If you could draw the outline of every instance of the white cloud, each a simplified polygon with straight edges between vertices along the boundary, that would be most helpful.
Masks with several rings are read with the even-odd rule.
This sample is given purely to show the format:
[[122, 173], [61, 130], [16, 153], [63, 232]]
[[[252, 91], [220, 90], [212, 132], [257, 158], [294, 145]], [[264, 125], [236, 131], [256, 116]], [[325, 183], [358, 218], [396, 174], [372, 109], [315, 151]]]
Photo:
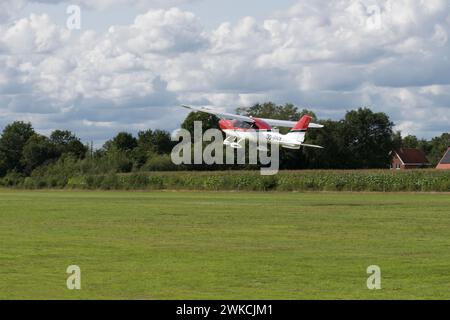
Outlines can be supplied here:
[[2, 47], [11, 52], [11, 54], [22, 54], [29, 55], [35, 53], [48, 53], [63, 45], [69, 36], [69, 31], [59, 28], [51, 22], [47, 15], [39, 15], [31, 14], [29, 18], [26, 18], [15, 21], [11, 26], [2, 31], [1, 37]]
[[119, 45], [124, 50], [128, 50], [137, 54], [156, 53], [167, 53], [165, 54], [191, 51], [195, 51], [207, 45], [207, 41], [206, 37], [203, 33], [200, 23], [192, 13], [182, 11], [176, 8], [172, 8], [168, 10], [163, 10], [149, 11], [145, 14], [139, 15], [131, 26], [121, 27], [110, 27], [108, 37], [112, 43]]
[[18, 12], [25, 6], [26, 2], [26, 0], [2, 0], [0, 3], [0, 23], [2, 22], [9, 21]]

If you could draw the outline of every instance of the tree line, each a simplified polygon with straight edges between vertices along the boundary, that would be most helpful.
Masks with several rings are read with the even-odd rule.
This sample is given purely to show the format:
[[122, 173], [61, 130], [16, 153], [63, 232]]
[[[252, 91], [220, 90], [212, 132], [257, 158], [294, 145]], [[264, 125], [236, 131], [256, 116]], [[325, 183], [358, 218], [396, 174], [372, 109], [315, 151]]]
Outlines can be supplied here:
[[[172, 141], [170, 133], [163, 130], [147, 130], [138, 132], [136, 136], [127, 132], [121, 132], [104, 144], [102, 148], [94, 150], [88, 145], [83, 144], [75, 134], [67, 130], [55, 130], [48, 137], [36, 132], [30, 123], [17, 121], [6, 126], [0, 136], [0, 176], [23, 177], [38, 175], [55, 175], [63, 170], [76, 171], [71, 174], [120, 173], [147, 171], [204, 170], [257, 169], [257, 166], [243, 165], [216, 165], [176, 166], [172, 164], [170, 157], [171, 150], [177, 142]], [[314, 121], [324, 125], [324, 129], [312, 129], [308, 131], [306, 143], [321, 145], [326, 149], [313, 149], [305, 148], [297, 150], [280, 149], [280, 169], [354, 169], [389, 168], [392, 150], [401, 147], [422, 149], [434, 166], [450, 144], [450, 133], [445, 133], [430, 140], [420, 139], [414, 136], [402, 137], [400, 133], [393, 130], [394, 125], [386, 113], [377, 113], [367, 108], [348, 111], [342, 120], [319, 120], [313, 111], [305, 109], [301, 110], [291, 104], [279, 105], [269, 102], [237, 109], [239, 114], [257, 117], [296, 121], [304, 114], [312, 115]], [[202, 121], [204, 130], [218, 127], [218, 120], [214, 115], [193, 112], [188, 115], [180, 127], [193, 132], [194, 121]], [[290, 130], [280, 128], [284, 133]]]

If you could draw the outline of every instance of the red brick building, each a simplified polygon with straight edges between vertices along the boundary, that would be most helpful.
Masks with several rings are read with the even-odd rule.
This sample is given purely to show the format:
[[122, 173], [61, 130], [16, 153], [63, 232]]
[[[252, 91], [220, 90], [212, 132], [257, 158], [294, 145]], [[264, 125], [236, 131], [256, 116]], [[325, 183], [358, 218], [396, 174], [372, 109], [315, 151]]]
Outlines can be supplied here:
[[444, 155], [440, 162], [439, 163], [437, 167], [437, 169], [446, 170], [444, 169], [450, 170], [450, 146], [447, 151]]
[[428, 167], [430, 164], [425, 154], [422, 150], [417, 149], [405, 148], [401, 148], [392, 152], [391, 169], [403, 170], [408, 169], [416, 169]]

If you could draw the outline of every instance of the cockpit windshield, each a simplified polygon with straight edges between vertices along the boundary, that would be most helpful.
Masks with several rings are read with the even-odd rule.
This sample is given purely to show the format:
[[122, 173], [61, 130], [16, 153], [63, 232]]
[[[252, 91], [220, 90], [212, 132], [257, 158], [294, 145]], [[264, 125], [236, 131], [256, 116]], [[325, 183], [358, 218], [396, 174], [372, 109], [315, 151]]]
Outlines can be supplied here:
[[235, 127], [246, 129], [253, 129], [255, 128], [254, 123], [253, 123], [242, 121], [237, 120], [234, 124]]

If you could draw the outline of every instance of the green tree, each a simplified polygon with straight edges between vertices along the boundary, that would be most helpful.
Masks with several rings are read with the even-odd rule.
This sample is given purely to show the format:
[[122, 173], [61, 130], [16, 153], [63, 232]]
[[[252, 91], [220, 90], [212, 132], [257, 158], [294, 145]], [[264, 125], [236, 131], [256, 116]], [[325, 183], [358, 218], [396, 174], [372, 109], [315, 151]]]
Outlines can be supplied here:
[[393, 150], [395, 150], [403, 147], [403, 138], [401, 134], [401, 131], [395, 131], [392, 136], [392, 140]]
[[125, 132], [119, 132], [113, 139], [106, 142], [104, 146], [106, 150], [113, 148], [119, 151], [127, 152], [133, 150], [137, 145], [137, 139], [133, 137], [133, 135], [129, 133]]
[[21, 161], [24, 147], [27, 142], [35, 133], [34, 129], [30, 123], [25, 123], [21, 121], [17, 121], [7, 125], [4, 129], [0, 139], [0, 174], [4, 175], [9, 171], [17, 171], [22, 172], [23, 168], [23, 165]]
[[59, 155], [54, 144], [50, 140], [50, 139], [42, 135], [35, 134], [28, 140], [23, 149], [22, 157], [21, 162], [24, 168], [24, 173], [29, 174], [36, 168], [44, 164], [47, 164], [51, 162], [56, 161]]
[[419, 141], [417, 137], [413, 135], [409, 135], [405, 137], [404, 136], [402, 143], [402, 147], [407, 148], [418, 148], [419, 144]]
[[348, 148], [348, 151], [351, 156], [348, 160], [349, 168], [385, 168], [389, 167], [390, 160], [390, 156], [393, 146], [392, 136], [393, 134], [393, 124], [385, 113], [375, 113], [367, 108], [358, 108], [360, 109], [347, 112], [343, 123], [345, 127], [344, 132], [344, 143], [343, 148]]
[[7, 166], [6, 165], [5, 160], [0, 154], [0, 177], [2, 177], [6, 174], [7, 170]]
[[433, 138], [430, 142], [430, 149], [428, 153], [428, 159], [433, 165], [437, 165], [440, 160], [450, 145], [450, 133], [443, 133], [441, 136]]
[[174, 144], [171, 140], [171, 136], [169, 132], [161, 130], [155, 130], [152, 135], [151, 138], [151, 143], [156, 153], [161, 154], [170, 154], [174, 145]]
[[69, 154], [75, 157], [80, 159], [84, 158], [88, 150], [88, 148], [84, 145], [82, 143], [79, 138], [76, 137], [72, 132], [65, 130], [56, 130], [51, 133], [50, 140], [54, 145], [59, 155]]
[[153, 135], [153, 131], [150, 129], [138, 132], [137, 147], [133, 151], [133, 158], [137, 167], [140, 168], [143, 166], [155, 151], [154, 147], [152, 143]]
[[431, 143], [432, 142], [425, 139], [420, 139], [418, 142], [418, 148], [424, 152], [427, 156], [428, 158], [431, 153], [433, 148], [433, 147]]
[[345, 130], [345, 126], [344, 121], [338, 121], [329, 120], [320, 122], [325, 126], [321, 129], [312, 129], [308, 131], [306, 143], [317, 145], [324, 146], [324, 149], [304, 148], [303, 151], [306, 156], [307, 166], [310, 168], [337, 169], [344, 169], [348, 168], [351, 157], [351, 152], [347, 147], [344, 134]]
[[131, 172], [135, 163], [133, 158], [135, 150], [137, 146], [137, 140], [132, 134], [125, 132], [119, 132], [113, 139], [106, 142], [103, 147], [105, 151], [104, 155], [98, 154], [101, 156], [101, 160], [106, 162], [107, 167], [113, 172]]
[[153, 131], [150, 129], [138, 132], [137, 147], [133, 151], [133, 158], [138, 168], [142, 167], [150, 158], [155, 157], [159, 155], [170, 154], [175, 143], [171, 141], [171, 137], [169, 132], [161, 130], [157, 130]]

